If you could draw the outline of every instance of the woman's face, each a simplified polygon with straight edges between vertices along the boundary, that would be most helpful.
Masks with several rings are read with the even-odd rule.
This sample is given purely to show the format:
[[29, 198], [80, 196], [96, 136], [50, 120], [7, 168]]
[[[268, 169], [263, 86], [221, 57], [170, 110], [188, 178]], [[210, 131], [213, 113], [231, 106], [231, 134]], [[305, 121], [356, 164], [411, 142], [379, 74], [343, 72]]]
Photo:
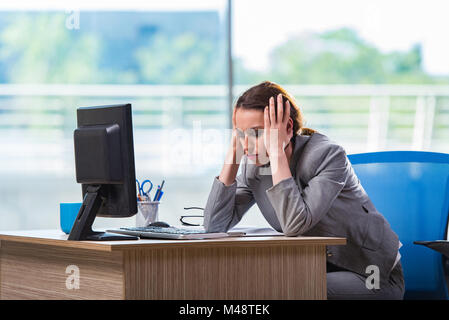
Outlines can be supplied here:
[[264, 115], [263, 111], [254, 109], [248, 109], [238, 108], [235, 115], [236, 125], [236, 129], [238, 134], [239, 140], [243, 147], [244, 152], [247, 156], [250, 162], [251, 162], [258, 166], [268, 163], [269, 159], [265, 147], [263, 134], [264, 126]]

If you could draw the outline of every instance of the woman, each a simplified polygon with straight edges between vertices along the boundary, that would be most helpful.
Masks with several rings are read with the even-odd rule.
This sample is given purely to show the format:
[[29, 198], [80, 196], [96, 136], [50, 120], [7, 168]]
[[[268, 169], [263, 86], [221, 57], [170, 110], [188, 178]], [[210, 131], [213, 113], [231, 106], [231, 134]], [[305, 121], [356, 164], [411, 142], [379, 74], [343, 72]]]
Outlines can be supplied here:
[[[267, 221], [273, 228], [287, 236], [338, 236], [347, 238], [347, 244], [343, 246], [327, 246], [327, 293], [329, 299], [403, 299], [404, 283], [399, 251], [400, 245], [399, 239], [383, 216], [377, 211], [355, 174], [343, 148], [316, 131], [303, 127], [303, 117], [293, 98], [280, 86], [271, 82], [264, 82], [249, 89], [239, 97], [233, 112], [233, 129], [232, 140], [220, 175], [215, 177], [204, 212], [204, 225], [207, 232], [224, 232], [235, 226], [255, 202]], [[374, 270], [378, 270], [378, 282], [373, 281]], [[241, 162], [242, 166], [241, 174], [236, 176]]]

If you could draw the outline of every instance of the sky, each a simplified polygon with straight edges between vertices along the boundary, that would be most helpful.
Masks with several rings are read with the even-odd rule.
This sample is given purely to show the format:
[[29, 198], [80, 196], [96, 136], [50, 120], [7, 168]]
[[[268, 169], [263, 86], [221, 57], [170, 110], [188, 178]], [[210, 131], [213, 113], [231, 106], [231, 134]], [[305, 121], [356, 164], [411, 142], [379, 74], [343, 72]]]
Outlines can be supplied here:
[[[385, 52], [410, 49], [415, 43], [421, 43], [423, 50], [423, 66], [426, 71], [435, 75], [449, 75], [449, 43], [448, 39], [449, 27], [449, 0], [326, 0], [315, 0], [311, 1], [297, 0], [233, 0], [233, 54], [242, 59], [244, 64], [249, 68], [262, 71], [268, 67], [269, 52], [276, 46], [286, 41], [289, 37], [304, 32], [319, 32], [344, 27], [350, 27], [356, 30], [362, 38], [373, 44]], [[218, 10], [223, 18], [227, 2], [226, 0], [135, 0], [119, 1], [97, 0], [16, 0], [0, 2], [0, 10], [141, 10], [186, 10], [190, 11], [205, 10]]]
[[378, 0], [374, 1], [368, 0], [318, 0], [310, 1], [278, 0], [274, 1], [262, 0], [255, 1], [249, 0], [235, 0], [234, 5], [234, 54], [243, 58], [247, 66], [259, 70], [266, 68], [268, 63], [268, 52], [275, 46], [285, 42], [288, 37], [306, 31], [319, 32], [342, 27], [353, 27], [363, 39], [372, 43], [385, 52], [410, 49], [415, 43], [421, 43], [423, 50], [423, 65], [425, 70], [432, 74], [449, 74], [449, 36], [449, 0]]

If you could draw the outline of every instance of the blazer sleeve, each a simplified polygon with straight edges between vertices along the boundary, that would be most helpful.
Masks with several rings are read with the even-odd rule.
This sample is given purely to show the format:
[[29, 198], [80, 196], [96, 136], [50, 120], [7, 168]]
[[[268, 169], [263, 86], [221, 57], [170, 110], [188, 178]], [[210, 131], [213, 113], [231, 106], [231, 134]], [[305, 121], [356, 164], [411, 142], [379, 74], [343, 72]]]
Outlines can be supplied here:
[[312, 163], [318, 163], [318, 167], [315, 171], [315, 175], [303, 189], [301, 185], [297, 185], [293, 177], [282, 180], [265, 191], [276, 213], [283, 231], [286, 236], [298, 236], [303, 234], [313, 227], [329, 210], [346, 183], [349, 167], [349, 161], [343, 148], [337, 145], [333, 145], [326, 150], [314, 151], [321, 155], [308, 160]]
[[245, 181], [245, 171], [243, 173], [237, 176], [235, 181], [231, 185], [227, 186], [219, 180], [217, 175], [214, 179], [212, 186], [204, 211], [204, 227], [207, 232], [226, 232], [238, 223], [255, 202], [252, 192]]

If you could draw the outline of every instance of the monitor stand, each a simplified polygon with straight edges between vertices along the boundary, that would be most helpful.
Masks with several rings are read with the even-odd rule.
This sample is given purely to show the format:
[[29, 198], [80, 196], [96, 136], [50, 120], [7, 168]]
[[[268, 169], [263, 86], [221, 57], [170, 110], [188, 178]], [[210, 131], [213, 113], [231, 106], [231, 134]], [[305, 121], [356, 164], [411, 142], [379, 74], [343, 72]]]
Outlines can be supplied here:
[[77, 241], [81, 240], [98, 241], [127, 240], [137, 240], [140, 238], [133, 236], [102, 232], [97, 232], [92, 230], [93, 223], [102, 203], [101, 194], [101, 185], [89, 185], [79, 212], [69, 235], [68, 240], [73, 240]]

